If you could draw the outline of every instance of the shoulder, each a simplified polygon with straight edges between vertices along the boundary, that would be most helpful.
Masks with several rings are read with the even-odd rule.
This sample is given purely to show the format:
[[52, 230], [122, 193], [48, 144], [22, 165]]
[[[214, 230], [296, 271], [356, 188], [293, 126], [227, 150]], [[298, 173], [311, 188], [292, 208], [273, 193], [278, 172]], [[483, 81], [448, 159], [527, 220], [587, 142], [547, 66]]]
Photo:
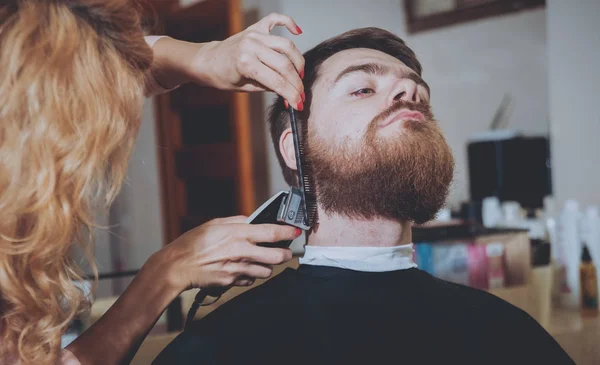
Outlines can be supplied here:
[[[257, 287], [247, 291], [224, 304], [201, 320], [195, 322], [187, 329], [173, 340], [159, 355], [153, 364], [180, 364], [197, 363], [198, 359], [202, 359], [202, 364], [225, 363], [223, 356], [228, 353], [227, 348], [235, 344], [238, 349], [243, 348], [244, 342], [239, 340], [259, 337], [263, 334], [271, 332], [278, 326], [284, 326], [285, 318], [289, 312], [277, 309], [289, 308], [289, 305], [282, 303], [290, 301], [285, 291], [295, 279], [295, 270], [287, 269], [280, 274]], [[269, 322], [265, 320], [268, 316]]]
[[280, 274], [267, 281], [263, 284], [245, 292], [225, 303], [202, 320], [197, 322], [197, 325], [190, 327], [194, 331], [199, 330], [199, 327], [204, 328], [214, 322], [218, 322], [219, 327], [223, 328], [230, 324], [234, 325], [241, 320], [246, 322], [253, 319], [256, 319], [258, 314], [268, 313], [274, 316], [277, 314], [274, 310], [281, 305], [282, 302], [289, 302], [296, 292], [297, 286], [296, 284], [297, 280], [296, 271], [292, 269], [286, 269]]
[[261, 285], [243, 293], [223, 304], [204, 318], [191, 324], [185, 333], [197, 335], [207, 333], [218, 335], [222, 333], [228, 333], [232, 328], [241, 335], [246, 328], [252, 328], [252, 331], [271, 324], [272, 321], [266, 323], [260, 319], [267, 317], [274, 319], [286, 315], [282, 308], [288, 308], [295, 303], [293, 298], [297, 292], [297, 279], [296, 271], [292, 269], [287, 269]]
[[425, 272], [421, 272], [418, 277], [418, 282], [417, 288], [419, 300], [431, 315], [440, 322], [450, 327], [460, 326], [468, 326], [475, 333], [493, 333], [497, 336], [503, 334], [505, 329], [536, 326], [537, 322], [523, 310], [486, 291], [447, 281], [437, 278]]
[[467, 317], [482, 326], [489, 326], [501, 325], [502, 327], [511, 326], [526, 326], [537, 325], [537, 322], [526, 312], [512, 304], [487, 291], [474, 288], [446, 281], [436, 278], [432, 278], [432, 284], [433, 289], [428, 292], [429, 300], [433, 302], [444, 303], [445, 307], [459, 320], [463, 320]]
[[419, 270], [419, 276], [420, 285], [423, 295], [427, 296], [429, 300], [442, 300], [447, 304], [457, 309], [464, 308], [465, 310], [472, 311], [480, 308], [486, 310], [492, 307], [503, 311], [514, 312], [521, 312], [518, 308], [502, 299], [484, 290], [478, 289], [468, 286], [447, 281], [433, 276], [426, 272]]
[[449, 282], [432, 277], [431, 285], [436, 289], [430, 291], [430, 300], [437, 300], [440, 306], [446, 307], [445, 313], [451, 315], [449, 321], [452, 325], [469, 331], [471, 340], [490, 351], [497, 352], [497, 358], [507, 363], [518, 364], [531, 364], [535, 363], [554, 364], [574, 364], [568, 355], [550, 334], [531, 316], [527, 312], [488, 292]]

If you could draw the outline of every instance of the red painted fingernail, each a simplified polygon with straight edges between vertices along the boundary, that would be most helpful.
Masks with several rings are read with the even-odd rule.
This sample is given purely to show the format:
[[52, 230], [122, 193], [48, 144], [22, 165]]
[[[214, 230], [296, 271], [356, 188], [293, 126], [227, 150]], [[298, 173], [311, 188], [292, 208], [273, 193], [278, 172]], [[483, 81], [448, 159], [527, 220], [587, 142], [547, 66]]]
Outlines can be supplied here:
[[296, 228], [295, 234], [297, 238], [298, 237], [302, 234], [302, 232], [300, 228]]
[[302, 101], [304, 102], [306, 97], [305, 96], [305, 92], [302, 92], [301, 95]]
[[305, 74], [304, 70], [301, 70], [299, 75], [301, 79], [303, 79]]
[[284, 100], [284, 105], [287, 110], [289, 108], [289, 104], [287, 100]]
[[302, 34], [303, 33], [302, 29], [298, 26], [296, 26], [296, 32], [297, 30], [298, 34]]
[[302, 101], [300, 101], [297, 106], [297, 110], [300, 111], [302, 111], [304, 106]]

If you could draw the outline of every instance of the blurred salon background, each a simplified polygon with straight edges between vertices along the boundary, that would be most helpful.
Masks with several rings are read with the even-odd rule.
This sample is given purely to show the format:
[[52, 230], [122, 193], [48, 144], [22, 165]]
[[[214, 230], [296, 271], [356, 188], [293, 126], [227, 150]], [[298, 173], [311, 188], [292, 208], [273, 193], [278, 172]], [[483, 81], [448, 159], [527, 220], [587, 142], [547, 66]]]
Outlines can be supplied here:
[[[594, 0], [216, 0], [146, 0], [153, 8], [146, 17], [157, 33], [197, 42], [219, 40], [238, 32], [274, 11], [292, 16], [305, 32], [293, 40], [302, 53], [325, 39], [356, 27], [377, 26], [399, 35], [416, 52], [432, 91], [431, 104], [457, 160], [456, 176], [447, 206], [433, 223], [414, 229], [415, 257], [420, 267], [441, 278], [488, 290], [525, 309], [556, 337], [578, 364], [593, 364], [600, 356], [596, 267], [600, 262], [600, 164], [600, 115], [597, 111], [600, 80], [600, 1]], [[287, 189], [268, 134], [265, 111], [274, 94], [235, 94], [186, 85], [168, 94], [145, 100], [141, 129], [123, 189], [104, 222], [111, 229], [97, 233], [96, 250], [101, 276], [91, 317], [81, 321], [80, 329], [106, 310], [151, 254], [186, 231], [213, 218], [238, 214], [249, 214], [274, 193]], [[179, 331], [190, 301], [184, 294], [160, 320], [154, 331], [159, 338], [170, 338]], [[149, 337], [135, 361], [142, 363], [160, 350], [162, 345]], [[294, 250], [301, 253], [303, 240], [294, 243]], [[287, 32], [279, 28], [273, 32], [290, 38]], [[206, 315], [212, 308], [207, 306], [197, 316]], [[71, 337], [79, 333], [75, 325]]]

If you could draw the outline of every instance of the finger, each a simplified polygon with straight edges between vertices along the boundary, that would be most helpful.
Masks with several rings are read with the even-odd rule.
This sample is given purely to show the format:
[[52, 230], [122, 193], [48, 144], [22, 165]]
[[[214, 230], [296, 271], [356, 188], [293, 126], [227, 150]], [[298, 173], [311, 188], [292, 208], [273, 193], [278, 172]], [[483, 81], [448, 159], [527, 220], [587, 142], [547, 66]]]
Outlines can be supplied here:
[[303, 33], [301, 29], [292, 18], [286, 15], [276, 13], [272, 13], [267, 16], [248, 28], [251, 29], [256, 30], [266, 34], [270, 32], [277, 26], [285, 26], [292, 34], [299, 35]]
[[253, 33], [249, 35], [262, 43], [268, 47], [288, 57], [291, 61], [300, 77], [303, 78], [305, 62], [304, 58], [293, 42], [287, 38], [270, 35], [266, 35], [261, 33]]
[[249, 92], [259, 92], [270, 91], [272, 90], [268, 89], [262, 85], [255, 81], [250, 80], [250, 82], [249, 82], [244, 85], [240, 87], [240, 91]]
[[286, 240], [292, 240], [298, 237], [302, 233], [300, 229], [288, 225], [266, 224], [238, 224], [231, 230], [235, 232], [237, 238], [241, 239], [254, 244], [257, 243], [273, 243]]
[[225, 217], [213, 219], [206, 224], [214, 225], [212, 224], [230, 224], [245, 223], [248, 218], [248, 217], [243, 215], [239, 215], [237, 216]]
[[[288, 80], [285, 76], [274, 70], [257, 59], [255, 59], [250, 66], [252, 70], [247, 77], [251, 78], [258, 82], [268, 89], [278, 94], [291, 103], [298, 110], [302, 110], [303, 106], [302, 97], [300, 93]], [[269, 50], [272, 53], [277, 54], [275, 51]], [[283, 54], [278, 56], [286, 58]], [[299, 78], [299, 77], [296, 73], [296, 77]]]
[[247, 245], [239, 254], [244, 261], [268, 265], [279, 265], [288, 261], [292, 259], [293, 255], [292, 251], [290, 249], [286, 249], [271, 247], [263, 247], [252, 245]]
[[244, 287], [251, 286], [255, 283], [255, 279], [253, 278], [241, 278], [237, 280], [234, 283], [235, 286], [240, 286]]
[[[278, 52], [264, 45], [257, 53], [258, 59], [264, 64], [283, 76], [296, 90], [301, 97], [299, 101], [303, 101], [302, 95], [304, 91], [304, 87], [298, 70], [296, 68], [295, 64], [284, 54]], [[287, 100], [292, 102], [295, 100]]]
[[235, 274], [245, 278], [260, 279], [266, 279], [270, 277], [273, 273], [273, 269], [268, 266], [255, 264], [245, 263], [238, 263], [235, 268]]

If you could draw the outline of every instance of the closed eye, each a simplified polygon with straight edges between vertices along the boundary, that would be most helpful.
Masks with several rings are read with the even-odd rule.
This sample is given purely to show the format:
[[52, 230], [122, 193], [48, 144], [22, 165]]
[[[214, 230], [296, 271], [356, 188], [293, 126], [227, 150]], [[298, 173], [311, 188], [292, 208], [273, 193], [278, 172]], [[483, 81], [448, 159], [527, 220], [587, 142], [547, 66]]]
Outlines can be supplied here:
[[362, 96], [374, 93], [375, 92], [373, 89], [369, 88], [363, 88], [361, 89], [360, 89], [351, 93], [352, 96]]

